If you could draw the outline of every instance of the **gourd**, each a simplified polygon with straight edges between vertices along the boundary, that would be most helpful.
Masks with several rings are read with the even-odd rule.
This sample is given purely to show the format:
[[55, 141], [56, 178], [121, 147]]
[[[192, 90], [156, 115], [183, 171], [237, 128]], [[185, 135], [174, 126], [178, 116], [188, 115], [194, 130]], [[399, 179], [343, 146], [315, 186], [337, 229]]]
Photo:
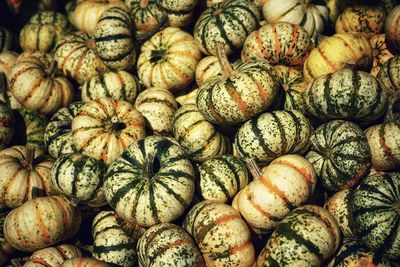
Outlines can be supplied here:
[[67, 260], [62, 264], [58, 267], [111, 267], [111, 265], [106, 263], [102, 261], [100, 261], [94, 258], [84, 257], [75, 257]]
[[12, 67], [15, 63], [17, 59], [18, 55], [17, 53], [10, 51], [2, 51], [4, 52], [0, 52], [0, 73], [3, 72], [7, 78], [9, 74]]
[[400, 51], [400, 35], [398, 31], [399, 26], [400, 6], [399, 4], [398, 6], [394, 7], [387, 15], [385, 19], [384, 29], [386, 38], [386, 43], [388, 48], [391, 53], [396, 54]]
[[[14, 133], [14, 125], [15, 121], [14, 116], [10, 107], [5, 103], [1, 101], [0, 102], [0, 150], [3, 149], [10, 143]], [[3, 87], [5, 83], [3, 79]], [[0, 86], [2, 86], [1, 83]]]
[[196, 88], [191, 91], [190, 90], [187, 94], [181, 95], [176, 97], [176, 102], [180, 104], [182, 106], [186, 104], [196, 104], [196, 100], [197, 94], [199, 90], [200, 89]]
[[383, 64], [388, 60], [394, 56], [387, 48], [387, 46], [385, 40], [385, 34], [377, 34], [379, 35], [375, 35], [370, 38], [370, 42], [373, 50], [373, 60], [372, 67], [370, 72], [372, 76], [377, 77], [378, 74]]
[[[46, 151], [46, 146], [44, 141], [44, 137], [46, 126], [48, 122], [47, 117], [32, 110], [22, 108], [17, 110], [21, 116], [23, 120], [25, 129], [26, 143], [25, 145], [37, 148], [43, 150], [41, 151]], [[17, 128], [18, 130], [18, 125]]]
[[222, 71], [221, 67], [219, 63], [218, 57], [214, 56], [208, 56], [201, 59], [196, 68], [195, 77], [197, 85], [200, 86], [206, 81], [210, 79], [211, 78], [218, 77], [222, 76]]
[[397, 95], [400, 91], [400, 80], [399, 76], [400, 72], [400, 57], [396, 55], [396, 56], [393, 57], [387, 60], [381, 67], [377, 75], [377, 78], [388, 91], [392, 95]]
[[183, 27], [187, 26], [191, 21], [193, 15], [193, 11], [197, 3], [197, 0], [158, 0], [158, 4], [166, 13], [168, 17], [168, 21], [171, 26], [176, 27]]
[[5, 264], [8, 258], [15, 250], [7, 240], [5, 239], [3, 229], [5, 219], [8, 213], [3, 211], [1, 212], [0, 213], [0, 264]]
[[83, 256], [79, 248], [73, 245], [67, 244], [63, 244], [57, 246], [45, 248], [40, 250], [35, 251], [29, 258], [27, 262], [22, 267], [39, 267], [43, 266], [48, 267], [58, 267], [66, 260], [71, 258]]
[[8, 50], [12, 48], [14, 40], [12, 39], [14, 39], [11, 31], [3, 27], [0, 27], [0, 52], [3, 52]]

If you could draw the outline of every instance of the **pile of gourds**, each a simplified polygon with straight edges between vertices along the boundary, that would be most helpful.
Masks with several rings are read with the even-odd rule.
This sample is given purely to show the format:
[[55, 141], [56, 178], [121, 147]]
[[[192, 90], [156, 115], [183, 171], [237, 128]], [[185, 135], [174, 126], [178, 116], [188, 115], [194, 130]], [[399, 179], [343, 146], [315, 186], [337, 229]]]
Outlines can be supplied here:
[[[400, 116], [398, 103], [400, 90], [400, 6], [396, 0], [373, 1], [325, 0], [76, 0], [68, 1], [7, 1], [8, 7], [0, 10], [19, 21], [27, 21], [22, 28], [0, 28], [0, 266], [153, 266], [400, 266]], [[32, 15], [26, 19], [28, 4]]]

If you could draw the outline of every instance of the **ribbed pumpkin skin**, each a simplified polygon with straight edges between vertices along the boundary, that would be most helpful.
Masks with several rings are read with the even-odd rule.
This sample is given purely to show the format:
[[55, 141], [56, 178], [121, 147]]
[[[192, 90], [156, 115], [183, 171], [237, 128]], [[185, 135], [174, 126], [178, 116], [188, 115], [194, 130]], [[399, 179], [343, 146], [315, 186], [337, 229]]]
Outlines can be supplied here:
[[100, 17], [93, 35], [96, 47], [96, 51], [99, 56], [107, 67], [114, 70], [127, 70], [132, 68], [136, 60], [136, 48], [134, 47], [132, 22], [128, 12], [125, 8], [117, 7], [112, 7], [102, 13]]
[[4, 264], [7, 260], [8, 258], [15, 250], [7, 240], [5, 239], [3, 229], [5, 219], [7, 215], [7, 212], [1, 212], [0, 215], [0, 264]]
[[49, 122], [47, 117], [32, 110], [22, 108], [18, 110], [19, 113], [23, 118], [26, 130], [26, 145], [42, 149], [44, 151], [46, 150], [46, 146], [44, 141], [44, 137], [46, 126]]
[[34, 252], [29, 258], [27, 262], [22, 267], [58, 267], [66, 260], [71, 258], [78, 257], [82, 256], [82, 254], [78, 247], [69, 244], [57, 245], [59, 246], [45, 248]]
[[372, 76], [377, 77], [378, 74], [383, 64], [388, 60], [394, 56], [387, 48], [387, 46], [385, 40], [385, 34], [378, 34], [378, 35], [371, 36], [370, 41], [373, 51], [374, 58], [373, 59], [373, 64], [370, 72]]
[[270, 266], [321, 266], [323, 262], [330, 257], [333, 256], [340, 244], [340, 230], [335, 220], [328, 211], [318, 206], [312, 205], [305, 205], [294, 210], [285, 217], [272, 234], [264, 248], [261, 252], [257, 259], [257, 266], [263, 267]]
[[6, 51], [10, 49], [12, 47], [13, 43], [13, 37], [11, 31], [3, 27], [0, 27], [0, 52]]
[[241, 48], [245, 42], [246, 38], [252, 31], [256, 29], [260, 19], [260, 14], [255, 4], [245, 0], [231, 0], [216, 4], [206, 9], [199, 18], [194, 28], [194, 37], [199, 47], [204, 54], [211, 55], [217, 55], [217, 42], [224, 42], [224, 49], [228, 55]]
[[158, 5], [163, 8], [163, 10], [167, 13], [168, 17], [169, 24], [174, 27], [182, 27], [186, 26], [191, 22], [193, 10], [197, 4], [197, 0], [158, 0]]
[[9, 74], [11, 69], [17, 60], [18, 55], [16, 52], [8, 51], [2, 51], [4, 52], [0, 52], [0, 73], [2, 72], [4, 73], [7, 78]]
[[81, 223], [81, 214], [78, 208], [74, 207], [64, 196], [53, 196], [51, 197], [45, 197], [29, 200], [19, 207], [11, 211], [6, 218], [4, 225], [4, 229], [5, 237], [12, 246], [22, 251], [35, 251], [52, 245], [73, 236], [79, 228]]
[[178, 107], [178, 105], [173, 94], [169, 90], [154, 87], [152, 88], [148, 88], [139, 94], [135, 102], [135, 106], [137, 110], [141, 113], [148, 123], [150, 128], [153, 132], [153, 134], [157, 135], [168, 136], [172, 135], [173, 127], [173, 121], [174, 115]]
[[5, 148], [10, 142], [14, 133], [14, 122], [15, 124], [14, 116], [11, 109], [6, 103], [0, 102], [0, 150]]
[[298, 155], [285, 155], [274, 160], [266, 167], [262, 171], [262, 177], [256, 178], [236, 195], [235, 199], [231, 205], [240, 212], [243, 218], [258, 235], [262, 235], [267, 233], [274, 229], [279, 223], [291, 210], [304, 204], [313, 193], [317, 181], [317, 177], [313, 166], [304, 158]]
[[185, 87], [194, 80], [196, 67], [201, 58], [201, 53], [192, 36], [188, 33], [178, 28], [172, 27], [167, 27], [154, 35], [141, 46], [141, 52], [139, 56], [137, 66], [139, 78], [146, 87], [153, 87], [164, 88], [174, 92]]
[[151, 136], [134, 143], [125, 150], [120, 157], [113, 162], [108, 169], [104, 182], [103, 190], [110, 205], [122, 219], [129, 221], [134, 221], [145, 227], [149, 227], [164, 222], [170, 222], [178, 218], [189, 205], [193, 197], [194, 191], [194, 170], [184, 149], [168, 139], [161, 137]]
[[118, 157], [132, 143], [145, 137], [145, 121], [141, 114], [128, 102], [121, 100], [116, 100], [109, 98], [102, 98], [85, 103], [82, 107], [75, 118], [73, 118], [71, 127], [74, 145], [86, 155], [101, 161], [108, 165]]
[[204, 199], [226, 202], [234, 197], [239, 190], [243, 189], [248, 184], [249, 180], [247, 169], [243, 161], [236, 157], [228, 154], [211, 158], [203, 163], [199, 166], [200, 178], [200, 186], [201, 194]]
[[130, 10], [130, 15], [133, 21], [136, 30], [139, 35], [147, 33], [155, 30], [162, 23], [166, 16], [165, 12], [158, 4], [158, 0], [125, 0], [125, 4], [126, 3]]
[[360, 122], [369, 123], [382, 115], [386, 110], [388, 103], [388, 92], [384, 89], [376, 78], [365, 72], [346, 69], [330, 74], [326, 74], [317, 78], [307, 89], [303, 96], [307, 112], [317, 118], [322, 120], [339, 119], [355, 120]]
[[400, 223], [399, 204], [400, 194], [399, 190], [400, 186], [400, 173], [382, 173], [368, 176], [349, 196], [350, 209], [350, 213], [354, 221], [354, 227], [358, 235], [369, 248], [374, 251], [379, 251], [390, 259], [399, 259], [400, 255]]
[[253, 32], [248, 36], [243, 46], [241, 57], [243, 61], [258, 60], [265, 60], [272, 64], [282, 64], [290, 66], [294, 66], [303, 64], [307, 57], [312, 47], [312, 42], [306, 30], [300, 26], [286, 22], [276, 22], [278, 23], [268, 24]]
[[202, 84], [197, 95], [197, 103], [199, 110], [206, 119], [212, 123], [221, 125], [226, 124], [233, 124], [243, 122], [258, 115], [270, 106], [278, 93], [279, 85], [278, 81], [272, 68], [267, 62], [253, 61], [240, 64], [234, 67], [234, 71], [229, 77], [225, 77], [212, 79]]
[[148, 229], [142, 237], [138, 240], [137, 248], [139, 259], [139, 266], [142, 267], [171, 266], [204, 266], [204, 262], [201, 253], [197, 247], [196, 244], [190, 235], [182, 228], [174, 224], [168, 223], [161, 223], [163, 224], [156, 225]]
[[382, 82], [386, 89], [388, 89], [391, 93], [395, 93], [400, 92], [400, 57], [398, 56], [394, 56], [386, 61], [381, 67], [381, 68], [377, 76], [377, 79]]
[[93, 220], [92, 227], [92, 233], [94, 241], [93, 246], [93, 257], [99, 260], [125, 267], [135, 266], [137, 261], [137, 254], [135, 249], [137, 240], [134, 240], [124, 233], [117, 221], [113, 211], [100, 211]]
[[203, 83], [211, 78], [218, 77], [222, 76], [222, 70], [217, 57], [215, 56], [208, 56], [201, 59], [196, 68], [195, 76], [196, 78], [196, 82], [198, 86], [201, 86]]
[[390, 51], [395, 54], [399, 52], [400, 50], [400, 35], [398, 29], [400, 26], [400, 6], [395, 6], [387, 15], [385, 21], [384, 29], [386, 37], [386, 43]]
[[183, 226], [195, 240], [203, 256], [206, 266], [241, 266], [245, 267], [254, 265], [255, 260], [255, 251], [250, 239], [250, 232], [247, 225], [238, 212], [231, 207], [221, 202], [216, 201], [204, 200], [193, 207], [187, 215], [184, 221]]
[[98, 99], [104, 97], [108, 97], [112, 98], [116, 100], [124, 100], [133, 103], [140, 90], [140, 85], [138, 79], [133, 75], [125, 71], [117, 71], [113, 72], [107, 72], [98, 76], [93, 77], [81, 86], [81, 95], [83, 101], [88, 101]]
[[74, 258], [66, 260], [63, 264], [62, 264], [58, 267], [110, 267], [112, 266], [104, 262], [98, 260], [94, 258], [84, 257], [76, 257]]
[[253, 158], [259, 163], [266, 163], [271, 161], [276, 158], [285, 154], [300, 153], [308, 147], [309, 139], [312, 133], [312, 128], [310, 123], [306, 117], [299, 111], [295, 110], [289, 111], [277, 111], [269, 113], [262, 113], [259, 117], [249, 120], [240, 127], [236, 134], [233, 146], [234, 150], [234, 154], [243, 159], [248, 158]]
[[79, 111], [83, 104], [83, 102], [73, 102], [68, 107], [59, 109], [52, 117], [46, 127], [44, 136], [44, 140], [50, 156], [57, 158], [61, 156], [61, 155], [78, 152], [78, 150], [75, 146], [73, 142], [72, 134], [71, 129], [72, 120], [76, 117]]
[[340, 33], [326, 38], [316, 47], [311, 51], [303, 66], [303, 72], [305, 80], [309, 82], [325, 74], [332, 73], [345, 68], [349, 64], [354, 65], [354, 69], [364, 70], [368, 70], [373, 60], [372, 48], [368, 39], [363, 35], [348, 33]]
[[188, 93], [187, 94], [176, 97], [176, 101], [182, 106], [186, 104], [197, 104], [196, 101], [197, 94], [199, 90], [197, 87], [196, 89], [194, 89]]
[[73, 95], [73, 88], [69, 81], [64, 77], [56, 75], [55, 77], [49, 76], [55, 71], [51, 69], [50, 63], [44, 58], [34, 57], [20, 58], [12, 68], [8, 77], [10, 90], [13, 95], [21, 105], [27, 108], [32, 109], [44, 114], [53, 114], [59, 109], [68, 105], [72, 101]]
[[[40, 149], [33, 149], [31, 152], [29, 148], [23, 146], [14, 146], [0, 151], [0, 169], [2, 170], [2, 174], [0, 177], [0, 203], [10, 208], [17, 208], [27, 201], [33, 199], [47, 195], [54, 194], [54, 188], [51, 182], [50, 175], [50, 171], [54, 161], [48, 157], [44, 156]], [[32, 156], [28, 153], [33, 153]], [[34, 158], [28, 158], [31, 156]]]

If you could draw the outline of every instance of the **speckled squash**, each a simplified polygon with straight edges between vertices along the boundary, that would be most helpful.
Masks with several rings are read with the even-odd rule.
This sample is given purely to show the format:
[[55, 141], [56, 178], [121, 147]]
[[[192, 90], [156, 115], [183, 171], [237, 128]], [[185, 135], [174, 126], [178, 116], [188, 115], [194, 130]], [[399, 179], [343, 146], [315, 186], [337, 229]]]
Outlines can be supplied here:
[[382, 115], [388, 107], [388, 92], [384, 89], [379, 81], [368, 73], [355, 70], [345, 69], [331, 74], [326, 74], [321, 76], [314, 80], [312, 84], [308, 87], [303, 96], [307, 112], [313, 116], [321, 120], [340, 119], [354, 120], [360, 122], [369, 123]]
[[168, 223], [162, 223], [149, 228], [139, 240], [137, 245], [137, 249], [139, 258], [139, 267], [145, 267], [168, 266], [170, 265], [177, 266], [204, 266], [204, 262], [200, 252], [191, 236], [182, 228], [174, 224]]
[[145, 42], [141, 47], [141, 52], [139, 56], [137, 66], [139, 79], [147, 87], [153, 87], [164, 88], [173, 91], [182, 89], [188, 85], [194, 80], [196, 67], [201, 58], [201, 53], [192, 36], [188, 33], [178, 28], [172, 27], [167, 27], [154, 35], [151, 39]]
[[133, 221], [144, 227], [149, 227], [164, 222], [170, 222], [178, 218], [191, 203], [194, 193], [194, 169], [184, 149], [169, 139], [162, 137], [151, 136], [134, 143], [125, 150], [120, 157], [115, 160], [109, 167], [104, 181], [103, 189], [110, 205], [122, 219], [129, 221]]
[[370, 72], [372, 76], [377, 77], [378, 74], [383, 64], [388, 60], [394, 56], [387, 48], [387, 46], [385, 40], [385, 34], [379, 34], [375, 35], [370, 38], [370, 42], [373, 50], [373, 62], [372, 67]]
[[13, 44], [13, 36], [11, 32], [7, 29], [3, 27], [0, 27], [0, 52], [6, 51], [12, 48]]
[[178, 107], [178, 105], [173, 94], [169, 91], [165, 89], [153, 87], [152, 88], [148, 88], [139, 94], [135, 102], [135, 106], [138, 111], [142, 114], [148, 124], [154, 135], [171, 136], [173, 129], [173, 121], [174, 115]]
[[93, 247], [93, 257], [99, 260], [119, 266], [128, 267], [135, 266], [137, 262], [137, 253], [135, 249], [137, 241], [128, 236], [121, 228], [117, 221], [114, 211], [101, 211], [94, 217], [92, 225], [92, 235], [94, 240]]
[[8, 213], [6, 212], [0, 212], [0, 263], [1, 265], [5, 264], [9, 256], [13, 255], [12, 254], [15, 250], [7, 240], [5, 239], [3, 229], [5, 219]]
[[78, 208], [74, 207], [68, 199], [62, 196], [53, 196], [49, 197], [42, 197], [30, 200], [19, 207], [11, 211], [6, 218], [4, 225], [4, 231], [6, 240], [14, 247], [22, 251], [30, 252], [47, 247], [71, 237], [76, 233], [80, 226], [81, 222], [81, 214]]
[[399, 5], [395, 7], [387, 14], [385, 21], [384, 28], [386, 39], [386, 43], [388, 48], [393, 54], [397, 54], [400, 50], [400, 34], [398, 30], [400, 26], [400, 5]]
[[92, 157], [103, 162], [108, 165], [118, 157], [132, 143], [145, 137], [146, 136], [145, 127], [145, 121], [142, 115], [135, 109], [133, 105], [128, 102], [121, 100], [115, 100], [111, 98], [102, 98], [84, 103], [75, 118], [73, 118], [71, 127], [74, 145], [79, 150], [84, 154]]
[[140, 85], [138, 79], [133, 75], [125, 71], [117, 71], [113, 72], [111, 71], [105, 73], [98, 76], [93, 77], [81, 86], [81, 96], [83, 101], [88, 101], [93, 100], [104, 97], [108, 97], [112, 98], [116, 100], [124, 100], [133, 103], [140, 90]]
[[158, 0], [158, 4], [166, 13], [168, 17], [168, 21], [170, 26], [177, 27], [183, 27], [188, 26], [191, 21], [194, 9], [197, 4], [197, 0]]
[[257, 266], [263, 267], [266, 266], [321, 266], [324, 261], [334, 255], [340, 244], [341, 239], [340, 230], [335, 219], [328, 211], [318, 206], [312, 205], [305, 205], [294, 210], [285, 217], [272, 234], [264, 248], [261, 252], [257, 259]]
[[59, 110], [53, 115], [46, 127], [44, 136], [44, 140], [50, 156], [57, 158], [65, 154], [73, 153], [78, 151], [73, 142], [72, 134], [71, 130], [71, 126], [73, 118], [75, 118], [83, 104], [83, 102], [75, 102], [66, 107]]
[[355, 69], [362, 70], [369, 70], [370, 67], [373, 61], [373, 53], [371, 45], [368, 38], [363, 35], [351, 33], [340, 33], [326, 38], [316, 47], [311, 51], [303, 66], [303, 72], [305, 80], [309, 82], [325, 74], [332, 73], [345, 68], [347, 66], [351, 66]]
[[71, 258], [83, 256], [79, 248], [73, 245], [67, 244], [63, 244], [57, 246], [45, 248], [34, 252], [29, 258], [27, 262], [22, 267], [58, 267], [66, 260]]
[[228, 55], [240, 49], [243, 45], [247, 37], [252, 31], [256, 29], [260, 19], [260, 15], [256, 5], [246, 0], [230, 0], [213, 5], [205, 10], [198, 19], [194, 27], [194, 37], [202, 52], [208, 55], [217, 55], [217, 46], [218, 42], [222, 42], [224, 46], [224, 49]]
[[377, 79], [383, 84], [384, 88], [389, 90], [388, 91], [392, 94], [396, 94], [400, 93], [400, 57], [396, 55], [396, 56], [393, 57], [389, 59], [382, 65], [380, 70], [377, 76]]
[[218, 57], [214, 56], [207, 56], [202, 59], [198, 64], [196, 68], [195, 76], [197, 85], [200, 86], [206, 81], [210, 79], [211, 78], [218, 77], [222, 76], [222, 70], [218, 60]]
[[54, 194], [54, 188], [51, 182], [50, 175], [50, 171], [54, 162], [51, 158], [44, 156], [42, 150], [24, 146], [14, 146], [0, 151], [0, 169], [2, 170], [2, 174], [0, 178], [0, 203], [10, 208], [15, 208], [20, 206], [27, 201], [33, 199], [47, 195]]
[[184, 221], [183, 226], [195, 240], [203, 256], [206, 266], [239, 266], [248, 267], [253, 266], [255, 259], [255, 251], [250, 239], [250, 232], [247, 225], [238, 212], [231, 207], [221, 202], [206, 200], [195, 205], [188, 213]]
[[179, 143], [183, 147], [187, 150], [191, 159], [195, 161], [202, 162], [210, 158], [227, 153], [229, 149], [229, 143], [228, 139], [218, 132], [213, 125], [202, 116], [195, 104], [186, 104], [177, 110], [174, 116], [173, 123], [173, 131], [175, 138]]
[[0, 52], [0, 72], [3, 72], [7, 78], [9, 74], [12, 67], [15, 63], [17, 60], [18, 54], [14, 52], [10, 51], [2, 51], [4, 52]]
[[390, 173], [377, 174], [369, 176], [354, 190], [349, 194], [350, 212], [354, 222], [354, 228], [361, 239], [371, 250], [380, 252], [390, 259], [398, 260], [400, 257], [400, 208], [399, 206], [400, 194], [399, 190], [400, 186], [400, 173]]
[[228, 154], [214, 157], [204, 162], [199, 166], [200, 180], [200, 192], [204, 199], [226, 202], [230, 200], [242, 189], [248, 184], [249, 180], [247, 169], [243, 161], [236, 157]]
[[282, 64], [290, 66], [294, 66], [303, 64], [307, 57], [312, 47], [312, 42], [306, 30], [300, 26], [286, 22], [276, 22], [278, 23], [268, 24], [253, 32], [248, 36], [243, 46], [241, 57], [243, 61], [258, 60], [265, 60], [272, 64]]
[[186, 104], [197, 104], [196, 101], [197, 94], [199, 90], [200, 89], [196, 88], [183, 95], [178, 96], [175, 98], [177, 103], [178, 103], [182, 106]]
[[14, 133], [14, 125], [15, 121], [14, 116], [10, 107], [5, 103], [0, 101], [0, 150], [3, 149], [10, 143]]
[[112, 267], [111, 265], [102, 261], [100, 261], [94, 258], [84, 257], [75, 257], [67, 260], [62, 264], [58, 267]]
[[26, 131], [26, 145], [29, 146], [41, 149], [41, 150], [46, 151], [46, 146], [44, 141], [44, 137], [46, 126], [48, 123], [47, 117], [32, 110], [22, 108], [17, 111], [23, 117], [24, 124]]
[[253, 158], [259, 163], [266, 163], [271, 161], [278, 157], [286, 154], [299, 153], [308, 148], [309, 139], [312, 134], [312, 127], [309, 121], [300, 111], [294, 110], [276, 111], [269, 113], [264, 113], [259, 116], [244, 123], [239, 129], [236, 134], [233, 146], [234, 150], [234, 154], [243, 159], [249, 158]]

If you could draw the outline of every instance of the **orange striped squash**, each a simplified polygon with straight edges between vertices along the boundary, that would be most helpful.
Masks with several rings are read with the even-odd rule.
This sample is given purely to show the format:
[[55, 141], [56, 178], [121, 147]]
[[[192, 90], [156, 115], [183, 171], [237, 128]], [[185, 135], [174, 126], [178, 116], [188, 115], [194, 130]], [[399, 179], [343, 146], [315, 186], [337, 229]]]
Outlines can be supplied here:
[[22, 266], [27, 267], [59, 267], [65, 260], [76, 257], [83, 256], [79, 248], [73, 245], [67, 244], [63, 244], [57, 246], [45, 248], [40, 250], [35, 251], [29, 258], [27, 262]]
[[58, 267], [111, 267], [111, 265], [102, 261], [100, 261], [94, 258], [84, 257], [76, 257], [74, 258], [66, 260], [63, 264], [62, 264]]
[[400, 30], [399, 32], [400, 26], [400, 5], [398, 5], [390, 11], [386, 17], [385, 22], [384, 29], [386, 36], [386, 41], [388, 48], [391, 52], [395, 54], [399, 52], [400, 52]]
[[372, 36], [370, 39], [371, 46], [373, 50], [373, 60], [372, 67], [370, 73], [372, 76], [377, 77], [378, 74], [383, 64], [387, 61], [394, 56], [387, 48], [387, 46], [385, 40], [385, 34], [379, 34]]

